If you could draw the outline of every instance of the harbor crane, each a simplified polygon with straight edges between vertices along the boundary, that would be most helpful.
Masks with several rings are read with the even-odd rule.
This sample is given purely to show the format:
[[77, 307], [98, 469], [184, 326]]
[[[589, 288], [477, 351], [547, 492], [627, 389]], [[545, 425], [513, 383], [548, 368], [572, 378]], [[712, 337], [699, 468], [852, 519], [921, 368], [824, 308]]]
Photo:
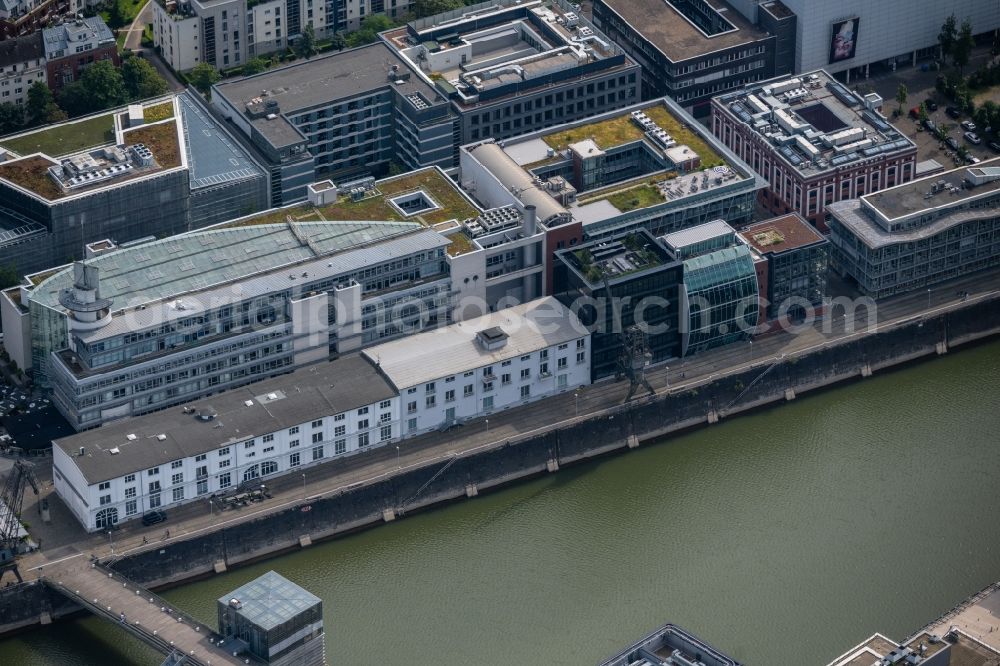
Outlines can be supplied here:
[[0, 494], [0, 579], [7, 570], [12, 570], [18, 581], [23, 581], [16, 565], [21, 545], [21, 525], [20, 518], [25, 488], [29, 484], [35, 495], [39, 494], [37, 481], [29, 466], [17, 459], [13, 465]]

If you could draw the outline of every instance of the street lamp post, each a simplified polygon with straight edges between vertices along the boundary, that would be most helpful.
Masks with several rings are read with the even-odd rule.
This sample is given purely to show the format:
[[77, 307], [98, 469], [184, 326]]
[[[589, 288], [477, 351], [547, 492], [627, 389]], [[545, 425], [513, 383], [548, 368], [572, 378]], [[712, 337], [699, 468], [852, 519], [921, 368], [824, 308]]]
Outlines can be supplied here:
[[214, 515], [214, 507], [213, 500], [210, 498], [208, 501], [210, 508], [210, 515]]
[[927, 288], [927, 309], [930, 309], [931, 305], [931, 288]]
[[401, 468], [400, 463], [400, 448], [397, 444], [396, 449], [397, 455], [396, 459], [397, 463], [397, 469]]
[[303, 494], [305, 497], [306, 487], [306, 475], [307, 474], [303, 473], [301, 474], [303, 485]]
[[111, 550], [111, 554], [114, 555], [114, 547], [113, 540], [112, 531], [109, 530], [107, 533], [109, 537], [109, 545]]
[[579, 394], [578, 392], [574, 392], [575, 414], [575, 416], [579, 417], [579, 406], [578, 402]]
[[752, 367], [753, 361], [753, 342], [751, 338], [749, 341], [749, 362]]
[[485, 430], [487, 434], [489, 431], [489, 420], [487, 417], [485, 420]]

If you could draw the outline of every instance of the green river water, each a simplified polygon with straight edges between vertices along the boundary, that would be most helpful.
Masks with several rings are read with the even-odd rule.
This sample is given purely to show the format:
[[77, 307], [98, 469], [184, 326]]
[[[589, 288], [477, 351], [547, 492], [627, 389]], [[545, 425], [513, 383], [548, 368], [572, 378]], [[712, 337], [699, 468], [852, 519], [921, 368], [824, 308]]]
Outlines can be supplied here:
[[[994, 342], [712, 426], [675, 439], [575, 468], [166, 592], [170, 601], [214, 625], [215, 599], [271, 567], [323, 598], [329, 665], [593, 665], [663, 622], [676, 622], [749, 665], [822, 665], [877, 630], [900, 639], [1000, 576], [1000, 342]], [[0, 664], [60, 666], [159, 664], [157, 654], [102, 621], [90, 618], [54, 625], [0, 642]]]

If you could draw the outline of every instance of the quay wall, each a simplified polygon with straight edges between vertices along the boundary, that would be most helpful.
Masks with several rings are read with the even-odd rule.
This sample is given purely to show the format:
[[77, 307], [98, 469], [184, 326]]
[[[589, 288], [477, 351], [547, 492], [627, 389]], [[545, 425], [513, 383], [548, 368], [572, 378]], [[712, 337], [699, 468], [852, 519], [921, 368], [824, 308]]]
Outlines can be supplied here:
[[[900, 323], [785, 357], [776, 362], [768, 358], [741, 372], [714, 375], [670, 392], [613, 406], [510, 440], [491, 448], [481, 448], [419, 467], [402, 470], [393, 476], [306, 498], [286, 510], [123, 557], [108, 565], [121, 574], [152, 589], [169, 586], [357, 530], [400, 518], [405, 514], [541, 474], [554, 472], [565, 465], [614, 452], [620, 452], [680, 431], [728, 418], [741, 412], [784, 401], [836, 383], [858, 379], [892, 366], [947, 352], [951, 348], [1000, 333], [1000, 296], [974, 302], [931, 316], [917, 316]], [[39, 584], [25, 584], [0, 589], [0, 634], [67, 614], [73, 606]]]

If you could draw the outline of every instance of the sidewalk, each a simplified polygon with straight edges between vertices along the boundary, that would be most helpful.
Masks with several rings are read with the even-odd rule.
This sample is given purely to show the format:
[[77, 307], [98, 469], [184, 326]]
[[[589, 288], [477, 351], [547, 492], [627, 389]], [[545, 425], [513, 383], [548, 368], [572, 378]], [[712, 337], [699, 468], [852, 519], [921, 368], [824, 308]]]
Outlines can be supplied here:
[[[163, 543], [246, 520], [300, 503], [305, 498], [337, 491], [392, 475], [397, 469], [443, 463], [457, 453], [483, 447], [501, 446], [508, 440], [623, 403], [628, 390], [628, 382], [607, 380], [527, 405], [502, 411], [443, 433], [433, 433], [306, 468], [300, 472], [264, 480], [273, 498], [242, 508], [221, 510], [206, 498], [168, 511], [168, 522], [146, 528], [137, 520], [123, 524], [110, 533], [86, 533], [52, 489], [51, 467], [37, 467], [42, 492], [38, 498], [27, 493], [22, 514], [30, 524], [32, 536], [42, 549], [23, 558], [20, 569], [26, 578], [35, 578], [33, 568], [63, 559], [92, 554], [102, 557], [161, 547]], [[795, 335], [785, 332], [760, 338], [751, 344], [736, 344], [701, 354], [684, 361], [672, 361], [649, 370], [646, 377], [658, 393], [692, 388], [729, 373], [745, 371], [750, 366], [762, 367], [783, 357], [858, 336], [866, 324], [862, 310], [855, 333], [845, 331], [846, 319], [840, 315]], [[879, 327], [918, 317], [930, 304], [932, 312], [959, 305], [958, 291], [968, 290], [970, 302], [1000, 292], [1000, 274], [975, 275], [934, 287], [930, 293], [921, 291], [891, 299], [879, 305]], [[52, 522], [48, 525], [40, 523], [38, 501], [48, 499]]]

